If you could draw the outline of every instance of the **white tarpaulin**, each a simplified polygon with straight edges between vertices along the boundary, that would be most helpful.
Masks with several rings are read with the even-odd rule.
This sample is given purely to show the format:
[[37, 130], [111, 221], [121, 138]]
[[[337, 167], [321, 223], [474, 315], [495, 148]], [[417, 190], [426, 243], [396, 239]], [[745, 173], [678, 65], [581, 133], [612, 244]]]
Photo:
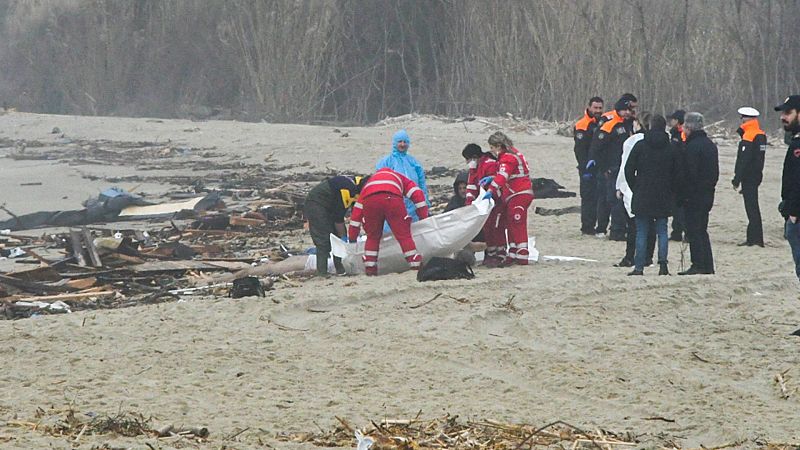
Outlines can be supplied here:
[[[447, 257], [465, 247], [481, 230], [494, 204], [493, 199], [477, 200], [470, 205], [416, 222], [411, 225], [411, 230], [417, 249], [422, 254], [424, 263], [433, 257]], [[410, 269], [400, 247], [392, 234], [384, 234], [381, 240], [378, 261], [379, 274], [403, 272]], [[333, 255], [342, 258], [346, 273], [355, 274], [365, 273], [362, 257], [364, 252], [364, 241], [347, 244], [331, 233], [330, 238]]]

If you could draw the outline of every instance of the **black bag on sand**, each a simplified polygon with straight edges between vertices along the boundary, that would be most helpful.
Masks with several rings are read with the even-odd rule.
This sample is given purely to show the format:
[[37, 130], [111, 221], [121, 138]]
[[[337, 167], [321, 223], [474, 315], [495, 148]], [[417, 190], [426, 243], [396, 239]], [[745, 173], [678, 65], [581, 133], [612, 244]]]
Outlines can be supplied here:
[[430, 260], [421, 266], [417, 274], [417, 279], [419, 282], [440, 280], [465, 279], [473, 279], [475, 276], [470, 266], [463, 262], [448, 258], [434, 257]]

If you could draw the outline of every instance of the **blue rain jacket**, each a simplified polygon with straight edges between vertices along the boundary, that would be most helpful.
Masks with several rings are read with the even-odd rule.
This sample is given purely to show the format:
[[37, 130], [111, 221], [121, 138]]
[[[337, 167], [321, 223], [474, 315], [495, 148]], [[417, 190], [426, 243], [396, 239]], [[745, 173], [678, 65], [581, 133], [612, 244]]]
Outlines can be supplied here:
[[[401, 129], [394, 134], [392, 140], [392, 145], [393, 149], [391, 154], [381, 159], [376, 165], [376, 171], [382, 168], [389, 168], [397, 172], [402, 174], [413, 181], [423, 192], [425, 196], [426, 202], [430, 204], [424, 170], [421, 164], [412, 156], [408, 154], [408, 150], [404, 152], [399, 151], [397, 147], [398, 142], [405, 141], [409, 144], [409, 150], [411, 142], [410, 138], [405, 129]], [[413, 222], [419, 221], [414, 204], [406, 197], [405, 202], [407, 211]], [[384, 225], [384, 233], [389, 231], [388, 225]]]

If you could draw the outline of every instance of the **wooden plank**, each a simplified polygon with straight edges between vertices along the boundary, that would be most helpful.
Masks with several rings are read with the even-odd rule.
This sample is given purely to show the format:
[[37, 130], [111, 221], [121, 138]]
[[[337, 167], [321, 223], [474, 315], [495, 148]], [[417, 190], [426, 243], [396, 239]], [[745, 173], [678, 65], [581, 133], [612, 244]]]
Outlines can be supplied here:
[[246, 218], [241, 216], [231, 216], [229, 222], [231, 226], [257, 226], [261, 225], [265, 223], [265, 221], [261, 219]]
[[207, 262], [192, 260], [178, 260], [176, 261], [155, 261], [147, 262], [143, 264], [131, 267], [130, 270], [137, 273], [167, 272], [174, 271], [199, 270], [223, 270], [234, 271], [250, 267], [250, 264], [239, 262], [227, 262], [221, 261]]
[[117, 294], [115, 291], [102, 291], [98, 292], [90, 292], [67, 294], [54, 295], [30, 297], [17, 299], [17, 301], [25, 301], [29, 302], [40, 301], [46, 302], [47, 301], [61, 301], [78, 300], [96, 297], [112, 296]]
[[71, 244], [73, 249], [73, 255], [78, 263], [78, 265], [82, 267], [86, 267], [87, 265], [85, 258], [83, 254], [83, 248], [81, 236], [78, 230], [69, 229], [69, 231]]
[[54, 286], [36, 282], [22, 280], [4, 275], [0, 275], [0, 283], [1, 283], [11, 286], [29, 293], [40, 294], [44, 294], [52, 292], [72, 292], [76, 290], [68, 286]]
[[92, 235], [89, 230], [85, 227], [83, 227], [81, 232], [85, 242], [85, 247], [89, 255], [93, 267], [102, 267], [102, 262], [100, 258], [96, 248], [94, 244], [94, 239]]
[[93, 277], [85, 278], [71, 280], [67, 281], [66, 285], [71, 287], [77, 289], [83, 290], [92, 287], [97, 281], [97, 279]]
[[170, 215], [183, 210], [193, 210], [198, 203], [205, 198], [205, 196], [201, 196], [184, 201], [144, 206], [130, 206], [122, 210], [118, 217], [146, 217], [166, 215]]
[[60, 281], [62, 278], [60, 274], [53, 268], [48, 266], [40, 267], [32, 269], [7, 273], [6, 275], [12, 277], [25, 281], [40, 282], [53, 282]]

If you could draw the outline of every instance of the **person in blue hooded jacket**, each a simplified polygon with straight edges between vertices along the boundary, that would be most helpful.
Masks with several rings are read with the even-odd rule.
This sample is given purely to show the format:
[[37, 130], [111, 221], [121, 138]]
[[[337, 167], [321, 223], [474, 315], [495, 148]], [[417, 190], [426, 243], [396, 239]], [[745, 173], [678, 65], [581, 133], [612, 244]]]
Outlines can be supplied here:
[[[410, 179], [421, 189], [425, 196], [426, 201], [430, 207], [430, 204], [424, 170], [421, 164], [412, 156], [407, 153], [411, 145], [410, 138], [405, 129], [401, 129], [393, 135], [392, 144], [393, 149], [391, 154], [381, 159], [376, 165], [376, 170], [383, 168], [389, 168], [405, 176]], [[413, 203], [406, 197], [405, 202], [407, 211], [413, 222], [420, 220], [416, 213], [416, 208]]]

